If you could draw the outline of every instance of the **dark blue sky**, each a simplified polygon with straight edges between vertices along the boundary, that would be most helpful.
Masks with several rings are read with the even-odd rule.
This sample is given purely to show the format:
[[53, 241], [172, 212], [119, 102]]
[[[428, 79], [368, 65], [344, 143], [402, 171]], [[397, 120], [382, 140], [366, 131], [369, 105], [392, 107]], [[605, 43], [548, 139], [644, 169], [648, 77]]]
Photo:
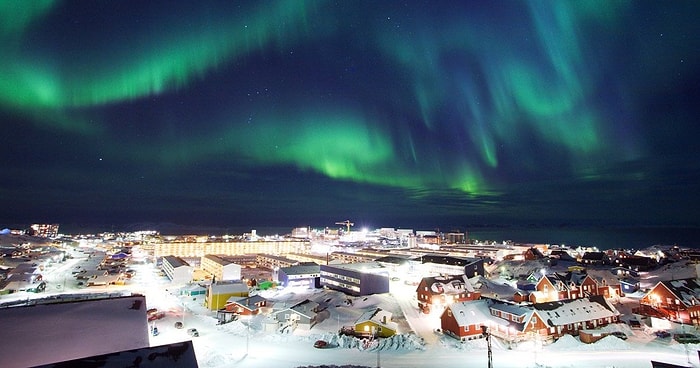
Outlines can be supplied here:
[[142, 222], [225, 227], [326, 225], [347, 219], [370, 226], [411, 227], [467, 226], [473, 224], [657, 225], [698, 226], [700, 218], [698, 124], [700, 34], [696, 24], [700, 6], [696, 1], [546, 1], [446, 2], [216, 1], [189, 2], [155, 1], [55, 1], [7, 2], [0, 5], [0, 116], [4, 132], [0, 141], [3, 177], [0, 183], [0, 221], [7, 226], [44, 222], [110, 227]]

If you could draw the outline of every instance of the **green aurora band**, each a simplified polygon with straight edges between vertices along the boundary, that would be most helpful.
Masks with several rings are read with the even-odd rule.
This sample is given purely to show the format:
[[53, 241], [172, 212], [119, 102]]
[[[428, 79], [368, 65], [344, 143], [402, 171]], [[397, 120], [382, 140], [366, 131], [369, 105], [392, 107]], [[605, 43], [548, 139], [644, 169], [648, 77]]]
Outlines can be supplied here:
[[[136, 141], [115, 144], [107, 151], [116, 157], [126, 154], [135, 162], [148, 161], [174, 169], [224, 155], [232, 161], [245, 160], [251, 165], [291, 165], [338, 179], [408, 189], [450, 189], [481, 196], [497, 195], [507, 174], [499, 171], [505, 159], [498, 147], [516, 145], [521, 131], [531, 132], [545, 142], [555, 145], [569, 158], [573, 173], [593, 177], [592, 167], [615, 150], [600, 113], [591, 108], [592, 88], [588, 83], [591, 71], [582, 57], [584, 44], [577, 31], [584, 22], [615, 22], [616, 4], [599, 2], [606, 15], [600, 16], [588, 2], [528, 2], [536, 41], [510, 49], [493, 47], [494, 43], [508, 44], [509, 40], [489, 27], [457, 19], [446, 20], [445, 29], [426, 31], [419, 37], [409, 33], [384, 33], [378, 30], [374, 47], [410, 77], [412, 99], [399, 108], [416, 109], [427, 132], [456, 129], [468, 138], [463, 143], [475, 146], [480, 156], [445, 157], [425, 147], [418, 147], [412, 132], [403, 137], [379, 127], [387, 125], [386, 118], [341, 105], [336, 109], [311, 105], [303, 112], [281, 111], [258, 118], [258, 124], [242, 127], [240, 113], [232, 112], [221, 129], [188, 137], [186, 143], [162, 139], [145, 146]], [[108, 141], [109, 128], [90, 123], [96, 107], [121, 104], [183, 90], [221, 68], [265, 50], [283, 48], [331, 35], [335, 30], [330, 20], [311, 31], [308, 20], [333, 16], [329, 9], [320, 9], [323, 2], [291, 0], [266, 3], [243, 19], [221, 17], [207, 26], [174, 28], [174, 24], [131, 45], [106, 45], [104, 50], [91, 50], [76, 65], [91, 64], [89, 69], [71, 67], [70, 60], [36, 60], [25, 54], [20, 41], [7, 42], [0, 49], [7, 56], [0, 63], [0, 106], [74, 134], [96, 137]], [[2, 3], [2, 40], [18, 39], [50, 10], [53, 2], [20, 2]], [[455, 71], [445, 66], [445, 59], [454, 54], [467, 55], [479, 63]], [[459, 125], [445, 119], [442, 109], [458, 94]], [[524, 163], [535, 159], [522, 152]]]

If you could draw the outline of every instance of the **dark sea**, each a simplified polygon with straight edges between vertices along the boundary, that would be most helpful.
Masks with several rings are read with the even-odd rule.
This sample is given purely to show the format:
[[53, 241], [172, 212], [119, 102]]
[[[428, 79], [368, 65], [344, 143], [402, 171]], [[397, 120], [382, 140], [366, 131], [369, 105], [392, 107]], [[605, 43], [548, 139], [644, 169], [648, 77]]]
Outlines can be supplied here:
[[580, 246], [593, 246], [602, 250], [623, 248], [624, 249], [641, 249], [656, 245], [675, 245], [685, 248], [700, 248], [700, 228], [668, 227], [498, 227], [496, 228], [473, 228], [467, 230], [470, 239], [501, 241], [508, 240], [519, 243], [555, 244], [573, 247]]

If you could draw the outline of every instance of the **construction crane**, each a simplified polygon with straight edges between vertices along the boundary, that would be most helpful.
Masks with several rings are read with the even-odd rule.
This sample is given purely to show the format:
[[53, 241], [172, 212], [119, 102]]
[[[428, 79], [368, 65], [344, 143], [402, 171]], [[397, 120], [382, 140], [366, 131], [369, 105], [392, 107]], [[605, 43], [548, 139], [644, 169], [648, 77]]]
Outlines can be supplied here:
[[349, 234], [350, 231], [350, 227], [355, 225], [354, 224], [354, 223], [349, 220], [346, 220], [341, 222], [337, 222], [334, 224], [341, 225], [345, 225]]

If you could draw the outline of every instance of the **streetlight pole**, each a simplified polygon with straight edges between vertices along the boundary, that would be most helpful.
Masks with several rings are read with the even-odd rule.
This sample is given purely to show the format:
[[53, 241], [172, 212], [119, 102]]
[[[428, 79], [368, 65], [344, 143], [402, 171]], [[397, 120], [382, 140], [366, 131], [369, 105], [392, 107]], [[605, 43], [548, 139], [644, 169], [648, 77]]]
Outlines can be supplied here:
[[482, 335], [486, 338], [487, 343], [488, 357], [488, 368], [493, 368], [492, 361], [492, 352], [491, 339], [491, 335], [489, 331], [488, 332], [488, 327], [484, 325], [481, 326], [482, 331]]
[[377, 364], [376, 366], [377, 368], [381, 368], [380, 359], [380, 345], [378, 337], [378, 328], [373, 327], [374, 336], [377, 343]]

